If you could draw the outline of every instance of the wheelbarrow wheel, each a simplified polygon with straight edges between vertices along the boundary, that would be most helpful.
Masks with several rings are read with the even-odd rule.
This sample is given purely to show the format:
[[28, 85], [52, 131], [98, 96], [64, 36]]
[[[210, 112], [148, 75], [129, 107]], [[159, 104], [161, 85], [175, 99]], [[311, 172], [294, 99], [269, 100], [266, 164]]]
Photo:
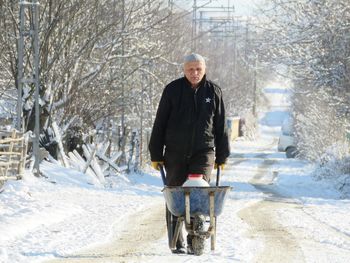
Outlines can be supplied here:
[[[205, 236], [199, 236], [195, 235], [192, 240], [192, 247], [194, 255], [196, 255], [198, 256], [203, 254], [205, 246]], [[204, 231], [204, 229], [205, 217], [201, 215], [196, 215], [193, 220], [193, 229], [195, 232], [200, 231]]]

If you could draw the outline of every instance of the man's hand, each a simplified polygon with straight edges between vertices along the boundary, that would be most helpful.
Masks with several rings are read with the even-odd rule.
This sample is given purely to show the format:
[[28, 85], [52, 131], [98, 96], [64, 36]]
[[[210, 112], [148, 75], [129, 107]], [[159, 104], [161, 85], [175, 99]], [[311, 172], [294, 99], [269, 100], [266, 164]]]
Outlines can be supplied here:
[[164, 162], [162, 161], [152, 161], [151, 164], [151, 166], [155, 169], [159, 171], [160, 170], [159, 166], [163, 166], [164, 164]]
[[218, 169], [219, 166], [220, 170], [224, 170], [225, 164], [226, 163], [220, 164], [215, 163], [214, 165], [214, 169]]

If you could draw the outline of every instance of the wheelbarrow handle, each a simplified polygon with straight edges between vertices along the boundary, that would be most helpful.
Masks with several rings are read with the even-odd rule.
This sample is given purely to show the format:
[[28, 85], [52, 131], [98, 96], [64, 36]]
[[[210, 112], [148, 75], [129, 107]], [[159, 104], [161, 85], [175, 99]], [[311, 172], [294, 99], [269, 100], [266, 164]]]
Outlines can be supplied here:
[[166, 176], [165, 175], [164, 166], [160, 164], [158, 166], [161, 174], [162, 182], [163, 180], [163, 185], [166, 186]]
[[219, 186], [220, 184], [220, 178], [221, 170], [218, 164], [217, 169], [216, 182], [216, 186]]

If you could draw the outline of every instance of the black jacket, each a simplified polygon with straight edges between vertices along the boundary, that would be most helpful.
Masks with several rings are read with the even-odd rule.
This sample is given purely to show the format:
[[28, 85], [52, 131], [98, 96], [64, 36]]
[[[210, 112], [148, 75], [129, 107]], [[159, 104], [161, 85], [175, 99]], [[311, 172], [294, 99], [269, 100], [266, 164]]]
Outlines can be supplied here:
[[224, 106], [221, 89], [215, 84], [208, 80], [207, 81], [205, 75], [198, 88], [195, 91], [185, 77], [177, 79], [166, 86], [162, 95], [157, 112], [150, 140], [149, 147], [152, 161], [164, 161], [163, 154], [165, 145], [167, 151], [176, 152], [189, 158], [195, 153], [199, 151], [215, 148], [216, 163], [221, 164], [225, 162], [230, 153]]

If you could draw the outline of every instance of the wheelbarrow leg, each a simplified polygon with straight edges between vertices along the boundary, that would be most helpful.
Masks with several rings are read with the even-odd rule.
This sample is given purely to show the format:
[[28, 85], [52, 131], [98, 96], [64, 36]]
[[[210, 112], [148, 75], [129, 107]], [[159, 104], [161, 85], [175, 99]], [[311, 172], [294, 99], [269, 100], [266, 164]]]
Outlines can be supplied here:
[[166, 205], [166, 221], [167, 225], [168, 239], [168, 244], [170, 249], [174, 249], [174, 247], [172, 245], [173, 236], [174, 236], [173, 230], [173, 226], [174, 222], [173, 221], [173, 217], [171, 213], [167, 207]]
[[190, 225], [191, 224], [190, 215], [190, 192], [185, 192], [185, 217], [186, 225]]
[[214, 203], [215, 192], [210, 192], [209, 195], [209, 202], [210, 208], [209, 212], [210, 216], [210, 223], [209, 230], [211, 237], [211, 250], [215, 250], [216, 236], [216, 217], [214, 216], [215, 212], [215, 201]]
[[[168, 209], [166, 206], [166, 217], [168, 236], [168, 244], [170, 249], [172, 250], [176, 249], [176, 245], [179, 238], [180, 233], [182, 230], [183, 223], [184, 219], [183, 217], [177, 217], [177, 219], [178, 220], [174, 221], [175, 218], [174, 217]], [[175, 224], [175, 228], [174, 226]]]
[[184, 221], [183, 217], [178, 217], [177, 220], [175, 230], [173, 234], [173, 236], [171, 242], [171, 249], [175, 249], [176, 248], [176, 244], [180, 233], [181, 230], [182, 232], [183, 221]]

